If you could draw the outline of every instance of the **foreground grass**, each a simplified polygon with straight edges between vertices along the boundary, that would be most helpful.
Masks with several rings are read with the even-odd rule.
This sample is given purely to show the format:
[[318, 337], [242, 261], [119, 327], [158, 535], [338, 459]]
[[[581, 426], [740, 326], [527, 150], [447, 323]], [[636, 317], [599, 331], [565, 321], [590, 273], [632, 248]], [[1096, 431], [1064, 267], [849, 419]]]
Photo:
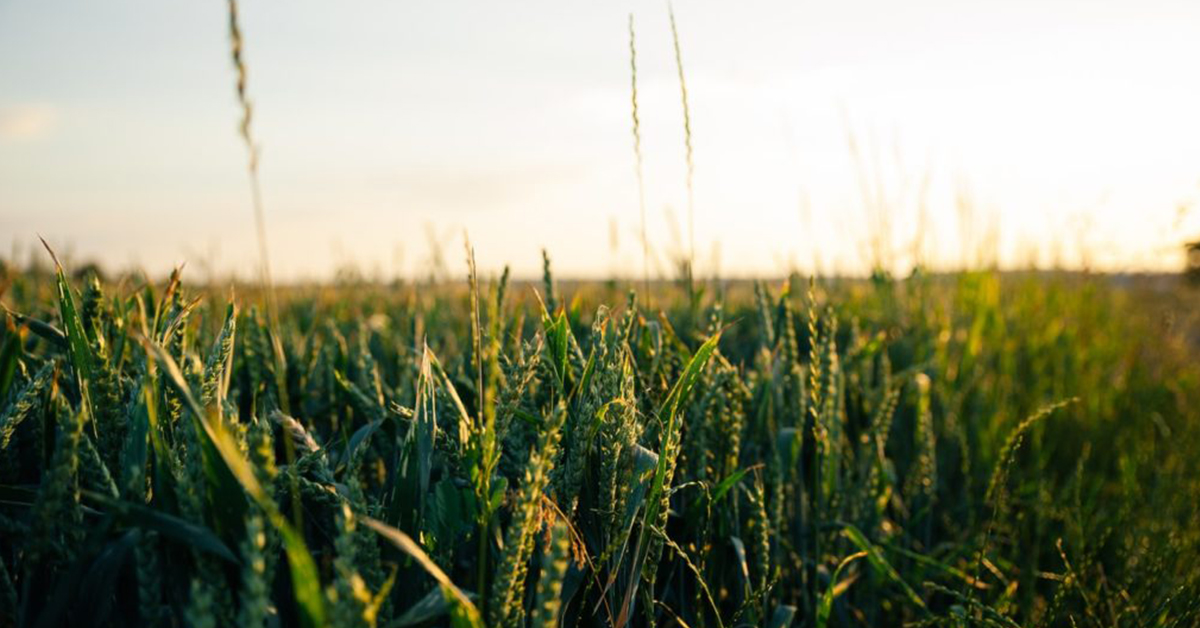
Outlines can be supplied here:
[[215, 290], [192, 294], [180, 283], [110, 286], [62, 275], [12, 275], [3, 300], [11, 311], [0, 334], [0, 626], [422, 626], [604, 626], [1063, 625], [1193, 625], [1200, 611], [1200, 370], [1176, 294], [1151, 295], [1098, 278], [972, 274], [893, 281], [734, 285], [710, 295], [679, 294], [658, 286], [652, 312], [610, 286], [577, 285], [569, 301], [549, 279], [536, 289], [471, 278], [467, 288], [419, 286], [295, 289], [281, 293], [277, 325]]

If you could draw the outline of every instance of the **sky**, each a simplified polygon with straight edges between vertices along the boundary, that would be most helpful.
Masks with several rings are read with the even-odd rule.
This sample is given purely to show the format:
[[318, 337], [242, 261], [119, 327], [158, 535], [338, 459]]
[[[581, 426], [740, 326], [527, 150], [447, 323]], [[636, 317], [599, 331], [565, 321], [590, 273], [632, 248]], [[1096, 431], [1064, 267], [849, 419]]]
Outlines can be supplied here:
[[[690, 225], [683, 113], [667, 6], [659, 1], [356, 2], [242, 0], [241, 16], [272, 270], [283, 280], [326, 279], [347, 268], [378, 278], [464, 272], [463, 241], [468, 236], [484, 271], [536, 275], [546, 248], [560, 276], [599, 277], [671, 273], [670, 260], [694, 253], [698, 275], [780, 275], [788, 271], [861, 273], [880, 263], [902, 273], [918, 262], [935, 269], [994, 262], [1009, 269], [1037, 265], [1121, 271], [1179, 269], [1182, 243], [1200, 232], [1200, 98], [1200, 4], [1193, 1], [765, 0], [675, 2], [694, 148]], [[0, 257], [29, 258], [40, 234], [71, 259], [162, 274], [181, 261], [199, 275], [255, 277], [258, 257], [224, 2], [0, 0]], [[648, 260], [643, 254], [630, 105], [629, 14], [635, 24]]]

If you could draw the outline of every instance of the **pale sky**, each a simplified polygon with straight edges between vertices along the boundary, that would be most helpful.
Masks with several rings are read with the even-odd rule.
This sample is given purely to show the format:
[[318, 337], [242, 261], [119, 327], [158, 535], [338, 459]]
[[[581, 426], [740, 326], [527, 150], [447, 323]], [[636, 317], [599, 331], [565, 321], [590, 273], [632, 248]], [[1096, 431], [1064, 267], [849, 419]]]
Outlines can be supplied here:
[[[861, 272], [872, 264], [871, 241], [885, 233], [897, 270], [911, 266], [918, 231], [923, 258], [936, 268], [976, 259], [980, 242], [995, 240], [1003, 266], [1062, 263], [1114, 270], [1173, 269], [1181, 265], [1178, 243], [1199, 233], [1200, 163], [1200, 3], [1192, 1], [962, 1], [677, 0], [675, 6], [689, 91], [695, 154], [694, 218], [698, 273], [779, 275], [788, 270]], [[346, 264], [386, 277], [427, 273], [431, 238], [440, 242], [451, 273], [462, 271], [462, 233], [469, 232], [482, 268], [535, 275], [544, 246], [562, 276], [641, 275], [642, 253], [630, 116], [628, 14], [635, 14], [649, 238], [659, 256], [686, 247], [687, 204], [682, 114], [666, 5], [658, 1], [356, 2], [243, 0], [242, 18], [273, 270], [282, 279], [324, 278]], [[73, 258], [161, 273], [184, 260], [194, 269], [254, 276], [257, 253], [223, 2], [0, 0], [0, 243], [25, 258], [40, 234]]]

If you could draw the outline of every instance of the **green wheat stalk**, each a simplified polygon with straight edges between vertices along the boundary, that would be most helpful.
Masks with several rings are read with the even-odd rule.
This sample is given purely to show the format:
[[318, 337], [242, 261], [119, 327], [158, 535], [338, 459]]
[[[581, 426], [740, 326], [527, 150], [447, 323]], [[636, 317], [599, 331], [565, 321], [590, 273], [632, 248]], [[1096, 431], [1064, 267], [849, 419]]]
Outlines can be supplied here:
[[524, 472], [519, 494], [513, 507], [513, 518], [505, 535], [505, 550], [497, 567], [496, 576], [488, 606], [488, 622], [489, 626], [509, 628], [516, 625], [523, 611], [522, 596], [528, 561], [540, 522], [539, 515], [543, 496], [550, 479], [562, 432], [562, 426], [567, 414], [565, 403], [560, 402], [541, 429], [536, 448], [531, 454]]
[[557, 518], [551, 527], [547, 551], [543, 557], [541, 569], [536, 590], [536, 604], [530, 625], [534, 628], [556, 628], [561, 607], [561, 593], [564, 579], [569, 561], [570, 540], [567, 525]]

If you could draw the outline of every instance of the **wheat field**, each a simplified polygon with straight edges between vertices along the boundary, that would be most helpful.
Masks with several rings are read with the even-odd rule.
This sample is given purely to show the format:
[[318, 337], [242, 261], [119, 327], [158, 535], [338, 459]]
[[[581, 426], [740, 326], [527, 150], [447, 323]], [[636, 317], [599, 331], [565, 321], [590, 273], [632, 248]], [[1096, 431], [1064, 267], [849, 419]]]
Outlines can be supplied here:
[[0, 340], [0, 487], [0, 599], [5, 625], [288, 626], [470, 626], [1193, 625], [1200, 599], [1197, 409], [1200, 392], [1193, 323], [1166, 319], [1179, 305], [1095, 275], [1017, 276], [991, 272], [889, 279], [714, 284], [689, 295], [686, 285], [654, 284], [656, 311], [603, 284], [555, 285], [548, 262], [543, 284], [509, 283], [507, 275], [447, 285], [281, 288], [276, 323], [270, 323], [251, 287], [236, 295], [171, 279], [104, 285], [94, 276], [8, 272], [4, 297], [10, 308]]
[[57, 627], [552, 628], [558, 626], [698, 628], [876, 626], [1200, 626], [1200, 322], [1196, 288], [1173, 275], [1120, 276], [1062, 270], [1002, 272], [993, 265], [894, 276], [878, 261], [870, 277], [802, 276], [781, 267], [773, 280], [702, 278], [695, 270], [693, 125], [680, 32], [667, 5], [683, 121], [687, 231], [672, 278], [651, 279], [635, 22], [628, 18], [632, 150], [640, 220], [641, 276], [559, 283], [545, 250], [541, 282], [480, 272], [468, 243], [458, 279], [278, 283], [272, 279], [257, 138], [236, 1], [228, 0], [228, 36], [259, 259], [254, 282], [193, 281], [180, 267], [165, 276], [68, 267], [47, 242], [38, 264], [0, 266], [0, 628]]

